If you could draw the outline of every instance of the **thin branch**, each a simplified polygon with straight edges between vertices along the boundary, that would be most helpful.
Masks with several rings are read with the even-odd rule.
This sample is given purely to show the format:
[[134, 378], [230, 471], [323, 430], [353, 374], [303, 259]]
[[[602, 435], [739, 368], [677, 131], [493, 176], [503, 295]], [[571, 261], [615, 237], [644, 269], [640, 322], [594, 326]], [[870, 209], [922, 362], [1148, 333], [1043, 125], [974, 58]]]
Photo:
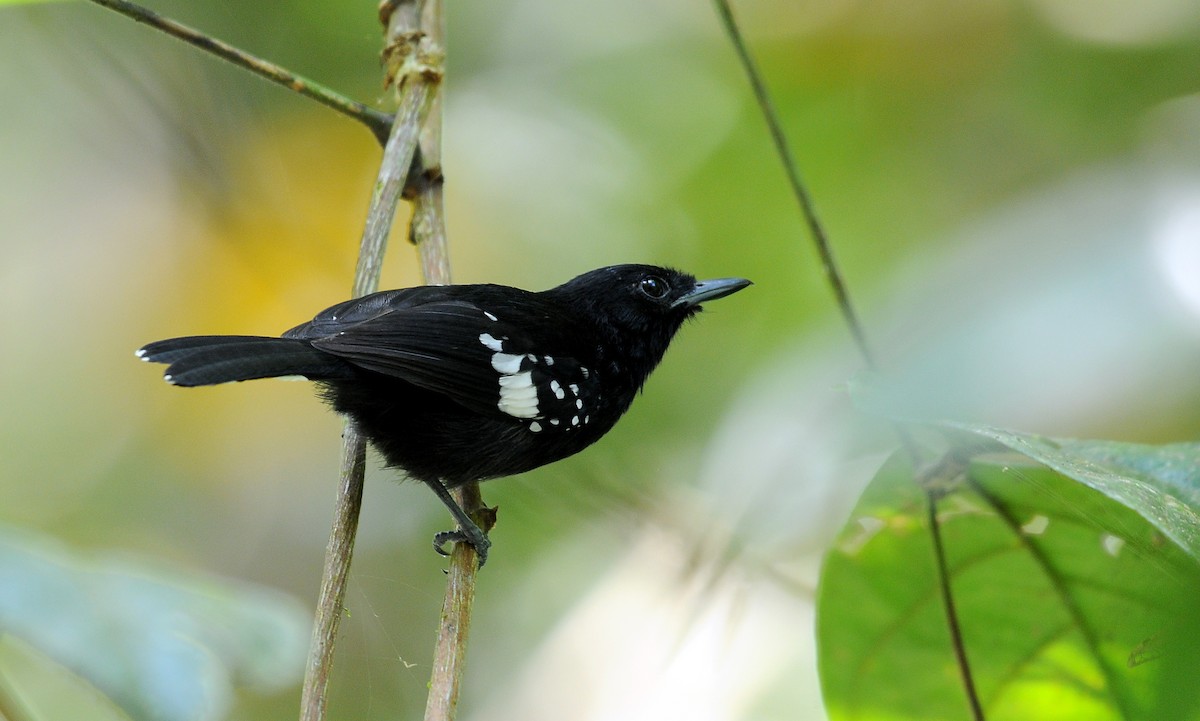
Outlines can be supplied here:
[[[748, 78], [793, 192], [819, 254], [827, 281], [834, 293], [838, 306], [867, 367], [876, 371], [878, 367], [864, 331], [850, 300], [847, 288], [833, 255], [832, 248], [806, 186], [801, 177], [778, 116], [761, 75], [740, 32], [728, 0], [714, 0], [723, 26], [731, 41]], [[937, 509], [938, 489], [926, 488], [928, 519], [933, 545], [938, 582], [956, 662], [974, 721], [983, 721], [984, 717], [963, 640], [961, 626], [952, 591]], [[893, 427], [914, 468], [921, 459], [919, 447], [903, 425], [893, 422]], [[953, 458], [945, 457], [942, 462], [954, 462]]]
[[[825, 276], [848, 328], [868, 369], [878, 371], [878, 366], [864, 330], [850, 300], [848, 289], [834, 258], [831, 244], [817, 213], [814, 203], [801, 176], [766, 86], [744, 40], [727, 0], [714, 0], [723, 26], [733, 45], [750, 83], [792, 190], [797, 200], [819, 255]], [[915, 466], [921, 457], [918, 445], [902, 425], [894, 422], [893, 430]]]
[[217, 56], [262, 77], [327, 106], [366, 125], [382, 146], [387, 141], [392, 123], [391, 116], [345, 97], [316, 82], [290, 72], [277, 65], [252, 55], [196, 30], [126, 0], [89, 0], [94, 3], [110, 9]]
[[[388, 28], [385, 55], [401, 54], [404, 73], [399, 82], [399, 107], [385, 147], [379, 173], [367, 213], [352, 293], [357, 297], [377, 290], [384, 255], [398, 203], [405, 188], [407, 177], [416, 157], [420, 129], [426, 118], [437, 83], [427, 81], [434, 73], [425, 67], [420, 44], [412, 42], [416, 34], [412, 30], [392, 24]], [[335, 520], [327, 550], [325, 568], [302, 697], [300, 721], [319, 721], [324, 718], [333, 649], [341, 616], [361, 501], [364, 476], [365, 441], [351, 423], [347, 423], [343, 447], [343, 472], [335, 507]]]
[[365, 443], [352, 423], [347, 421], [344, 427], [342, 465], [333, 524], [327, 546], [321, 585], [303, 688], [300, 718], [304, 721], [318, 721], [323, 718], [327, 700], [328, 681], [332, 668], [333, 651], [344, 607], [345, 594], [362, 501], [365, 460]]
[[[457, 704], [465, 671], [469, 632], [472, 617], [478, 567], [477, 556], [470, 543], [460, 542], [455, 545], [447, 572], [447, 583], [436, 640], [424, 721], [454, 721], [456, 714]], [[467, 509], [471, 503], [482, 505], [477, 484], [470, 484], [470, 489], [465, 494], [455, 494], [455, 499]], [[495, 520], [494, 510], [484, 509], [471, 515], [485, 532], [489, 531]]]
[[724, 28], [732, 43], [748, 78], [793, 192], [797, 200], [821, 260], [826, 279], [834, 293], [838, 306], [868, 368], [875, 369], [876, 363], [862, 327], [850, 300], [847, 288], [835, 261], [832, 248], [807, 188], [802, 179], [765, 84], [736, 23], [728, 0], [714, 0]]
[[400, 106], [397, 110], [393, 133], [385, 147], [384, 158], [373, 194], [360, 249], [354, 287], [355, 296], [377, 291], [384, 253], [398, 203], [404, 191], [409, 171], [413, 164], [420, 135], [420, 128], [429, 111], [434, 88], [424, 82], [409, 82], [401, 90]]

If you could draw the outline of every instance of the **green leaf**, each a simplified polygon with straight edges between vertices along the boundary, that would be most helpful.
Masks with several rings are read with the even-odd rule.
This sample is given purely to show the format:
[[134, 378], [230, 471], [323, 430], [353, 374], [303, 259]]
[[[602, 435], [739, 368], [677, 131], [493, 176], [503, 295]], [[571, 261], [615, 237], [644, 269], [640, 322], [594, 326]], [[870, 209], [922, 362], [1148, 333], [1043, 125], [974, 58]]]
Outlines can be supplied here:
[[297, 602], [276, 592], [234, 581], [183, 573], [118, 555], [79, 557], [54, 540], [11, 528], [0, 528], [0, 629], [19, 638], [91, 682], [138, 721], [174, 721], [219, 718], [228, 710], [235, 681], [270, 690], [295, 682], [300, 676], [308, 633], [308, 615]]
[[1200, 443], [1189, 443], [1155, 446], [1107, 441], [1054, 439], [975, 424], [945, 422], [937, 425], [971, 433], [994, 440], [1017, 452], [1041, 462], [1068, 477], [1083, 483], [1140, 514], [1176, 544], [1200, 562]]
[[[1047, 718], [1086, 721], [1196, 718], [1198, 685], [1185, 679], [1200, 660], [1194, 639], [1200, 638], [1200, 564], [1159, 527], [1109, 495], [1022, 457], [977, 457], [967, 466], [959, 487], [937, 503], [952, 587], [975, 684], [989, 721]], [[971, 719], [942, 606], [927, 522], [927, 498], [906, 463], [894, 458], [875, 477], [825, 561], [817, 603], [818, 658], [824, 695], [831, 720]], [[1142, 463], [1148, 453], [1120, 456], [1128, 471], [1146, 475], [1120, 482], [1106, 475], [1105, 487], [1112, 493], [1134, 484], [1166, 484], [1162, 464]], [[1092, 474], [1107, 475], [1115, 461], [1096, 454]], [[1078, 455], [1091, 454], [1098, 444], [1081, 443]], [[1187, 488], [1186, 478], [1168, 487]]]

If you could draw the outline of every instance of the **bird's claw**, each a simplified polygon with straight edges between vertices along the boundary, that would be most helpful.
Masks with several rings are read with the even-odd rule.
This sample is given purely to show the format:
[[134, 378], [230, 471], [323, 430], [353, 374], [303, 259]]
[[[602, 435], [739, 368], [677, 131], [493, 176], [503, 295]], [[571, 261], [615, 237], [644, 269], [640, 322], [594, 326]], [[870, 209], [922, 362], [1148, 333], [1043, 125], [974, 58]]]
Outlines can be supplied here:
[[482, 567], [486, 562], [491, 542], [484, 533], [473, 534], [469, 531], [459, 530], [436, 533], [433, 539], [434, 550], [440, 555], [449, 556], [450, 552], [445, 548], [447, 544], [464, 542], [470, 544], [475, 550], [478, 560], [478, 567]]

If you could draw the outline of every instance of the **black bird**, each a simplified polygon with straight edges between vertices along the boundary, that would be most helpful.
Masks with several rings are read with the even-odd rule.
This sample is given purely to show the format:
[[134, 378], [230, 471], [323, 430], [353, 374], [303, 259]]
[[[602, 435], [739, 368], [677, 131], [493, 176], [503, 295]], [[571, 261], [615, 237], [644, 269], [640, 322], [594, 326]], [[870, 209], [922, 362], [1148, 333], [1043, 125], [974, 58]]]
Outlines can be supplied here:
[[279, 337], [237, 336], [192, 336], [152, 342], [136, 352], [145, 361], [168, 364], [164, 378], [177, 386], [200, 386], [270, 377], [298, 376], [317, 382], [333, 409], [350, 417], [388, 463], [431, 487], [458, 521], [461, 530], [434, 538], [439, 552], [448, 540], [467, 540], [485, 561], [490, 541], [447, 491], [465, 483], [521, 473], [577, 453], [601, 438], [624, 414], [684, 321], [699, 311], [702, 302], [726, 296], [751, 284], [740, 277], [703, 281], [676, 270], [645, 265], [619, 265], [594, 270], [541, 293], [493, 284], [430, 286], [379, 292], [337, 304]]

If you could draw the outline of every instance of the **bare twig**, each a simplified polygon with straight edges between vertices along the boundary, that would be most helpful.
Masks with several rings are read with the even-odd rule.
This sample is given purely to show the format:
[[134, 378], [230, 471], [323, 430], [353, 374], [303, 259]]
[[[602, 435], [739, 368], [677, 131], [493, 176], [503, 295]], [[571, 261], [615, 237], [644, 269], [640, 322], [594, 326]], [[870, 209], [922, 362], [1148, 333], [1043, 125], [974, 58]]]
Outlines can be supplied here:
[[[402, 75], [398, 83], [400, 98], [396, 119], [385, 147], [378, 177], [368, 210], [353, 287], [355, 297], [377, 290], [383, 257], [397, 206], [405, 186], [408, 173], [416, 156], [420, 130], [430, 108], [430, 100], [436, 91], [438, 74], [426, 67], [427, 49], [412, 40], [420, 34], [412, 28], [389, 24], [385, 54], [401, 58]], [[343, 474], [335, 508], [335, 520], [327, 550], [325, 569], [303, 691], [300, 721], [319, 721], [324, 718], [333, 648], [342, 611], [362, 494], [365, 448], [365, 441], [351, 423], [347, 423], [343, 451]]]
[[393, 120], [389, 115], [347, 98], [313, 81], [290, 72], [277, 65], [256, 57], [205, 34], [126, 0], [90, 0], [96, 3], [215, 55], [302, 95], [308, 97], [366, 125], [381, 144], [386, 143]]
[[[455, 718], [458, 699], [465, 671], [468, 640], [478, 568], [476, 553], [470, 543], [458, 542], [452, 552], [433, 661], [424, 721], [451, 721]], [[456, 500], [466, 508], [483, 505], [476, 484], [470, 484], [465, 493], [455, 495]], [[472, 516], [485, 532], [489, 531], [495, 519], [494, 513], [485, 509]]]
[[345, 593], [362, 500], [365, 457], [363, 440], [351, 422], [347, 421], [344, 428], [342, 466], [334, 520], [327, 547], [321, 586], [304, 682], [300, 718], [304, 721], [318, 721], [323, 718], [327, 700], [328, 679], [331, 672], [333, 651], [343, 610]]

